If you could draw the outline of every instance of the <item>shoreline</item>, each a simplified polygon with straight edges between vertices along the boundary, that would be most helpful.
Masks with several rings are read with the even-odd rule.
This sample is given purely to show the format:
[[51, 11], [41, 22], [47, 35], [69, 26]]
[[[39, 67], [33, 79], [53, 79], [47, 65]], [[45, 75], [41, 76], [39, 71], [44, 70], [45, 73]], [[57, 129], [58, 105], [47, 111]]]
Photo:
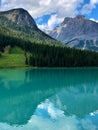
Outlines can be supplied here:
[[78, 67], [79, 66], [75, 67], [41, 67], [27, 66], [8, 66], [4, 67], [0, 67], [0, 69], [26, 69], [24, 68], [29, 69], [79, 69], [77, 68], [82, 69], [88, 69], [92, 68], [93, 69], [98, 68], [98, 67], [90, 66]]

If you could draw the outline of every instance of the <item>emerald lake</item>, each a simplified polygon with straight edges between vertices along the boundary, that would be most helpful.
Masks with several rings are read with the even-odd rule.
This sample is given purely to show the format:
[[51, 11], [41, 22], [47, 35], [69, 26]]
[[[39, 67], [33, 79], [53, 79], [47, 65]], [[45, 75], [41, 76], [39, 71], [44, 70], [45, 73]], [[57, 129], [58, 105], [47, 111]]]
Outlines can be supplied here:
[[98, 130], [98, 68], [51, 68], [47, 68], [39, 69], [41, 68], [37, 68], [35, 69], [0, 69], [0, 130]]

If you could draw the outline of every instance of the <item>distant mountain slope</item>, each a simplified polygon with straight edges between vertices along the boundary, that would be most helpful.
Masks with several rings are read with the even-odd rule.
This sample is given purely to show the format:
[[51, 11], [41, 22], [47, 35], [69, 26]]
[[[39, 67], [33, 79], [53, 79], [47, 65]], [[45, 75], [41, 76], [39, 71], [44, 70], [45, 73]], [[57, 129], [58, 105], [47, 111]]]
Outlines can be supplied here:
[[[9, 11], [3, 12], [0, 13], [0, 67], [16, 67], [14, 66], [20, 67], [25, 66], [44, 67], [75, 67], [80, 66], [78, 67], [87, 66], [98, 66], [98, 53], [89, 51], [84, 51], [77, 49], [66, 47], [56, 40], [55, 40], [40, 30], [38, 28], [34, 20], [29, 14], [26, 10], [22, 9], [14, 9]], [[74, 39], [70, 39], [70, 36], [68, 40], [72, 40], [72, 42], [76, 41], [77, 39], [80, 40], [82, 40], [76, 37]], [[23, 54], [19, 54], [19, 50], [22, 50]], [[64, 25], [62, 25], [65, 29], [66, 24], [64, 22]], [[97, 38], [95, 36], [95, 32], [93, 37]], [[14, 54], [12, 50], [15, 50], [13, 51], [17, 54]], [[80, 22], [80, 20], [82, 18], [78, 18]], [[74, 31], [73, 31], [74, 33], [76, 32]], [[74, 25], [73, 28], [74, 30]], [[18, 48], [20, 49], [15, 49]]]
[[49, 32], [49, 35], [54, 38], [64, 43], [69, 45], [69, 46], [78, 48], [83, 49], [93, 50], [98, 51], [98, 23], [95, 22], [85, 18], [84, 16], [78, 16], [74, 18], [68, 18], [70, 17], [65, 18], [63, 22], [62, 22], [60, 26], [57, 27], [53, 30]]

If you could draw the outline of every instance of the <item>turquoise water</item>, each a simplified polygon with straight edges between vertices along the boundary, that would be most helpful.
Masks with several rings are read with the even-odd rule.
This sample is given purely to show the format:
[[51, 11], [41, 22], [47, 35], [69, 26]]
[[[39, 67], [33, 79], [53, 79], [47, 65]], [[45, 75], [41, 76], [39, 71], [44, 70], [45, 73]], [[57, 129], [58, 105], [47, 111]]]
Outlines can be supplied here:
[[71, 68], [69, 69], [65, 69], [61, 68], [63, 69], [1, 69], [0, 72], [0, 130], [98, 130], [98, 68], [90, 68], [86, 69], [86, 68], [81, 69], [77, 68], [75, 69]]

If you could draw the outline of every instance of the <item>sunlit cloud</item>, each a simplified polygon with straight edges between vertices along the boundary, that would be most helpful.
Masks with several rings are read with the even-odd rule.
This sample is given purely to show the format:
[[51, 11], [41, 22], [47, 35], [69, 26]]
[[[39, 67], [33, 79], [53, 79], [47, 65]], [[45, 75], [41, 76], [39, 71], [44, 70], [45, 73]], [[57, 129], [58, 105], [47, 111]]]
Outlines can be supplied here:
[[81, 13], [85, 15], [86, 14], [90, 14], [95, 7], [96, 9], [96, 4], [98, 4], [98, 0], [90, 0], [89, 4], [85, 4], [82, 9], [81, 12]]
[[[77, 7], [81, 5], [83, 2], [83, 0], [70, 0], [72, 1], [66, 0], [61, 0], [63, 1], [59, 0], [58, 1], [56, 0], [35, 0], [37, 1], [33, 0], [18, 0], [20, 1], [14, 0], [15, 1], [7, 0], [2, 0], [2, 8], [1, 6], [0, 10], [8, 10], [14, 8], [24, 8], [29, 11], [29, 12], [33, 17], [34, 18], [38, 18], [43, 16], [44, 15], [48, 15], [48, 14], [52, 16], [49, 19], [46, 24], [42, 25], [44, 24], [39, 25], [39, 28], [40, 26], [43, 30], [44, 27], [50, 30], [51, 29], [56, 25], [54, 24], [57, 24], [61, 22], [64, 18], [64, 17], [68, 16], [72, 16], [70, 17], [77, 15], [78, 13]], [[55, 13], [55, 15], [52, 15], [50, 14], [52, 14]]]
[[98, 4], [98, 0], [90, 0], [88, 4], [85, 3], [85, 0], [70, 0], [72, 1], [66, 0], [35, 0], [37, 1], [33, 0], [13, 0], [15, 1], [9, 0], [2, 0], [1, 3], [2, 7], [1, 5], [0, 10], [8, 10], [14, 8], [23, 8], [29, 11], [29, 12], [32, 16], [32, 17], [36, 19], [36, 18], [38, 19], [46, 15], [50, 15], [50, 17], [47, 21], [46, 23], [41, 23], [39, 24], [38, 22], [38, 27], [42, 29], [42, 30], [47, 29], [45, 30], [50, 30], [54, 28], [55, 26], [56, 25], [57, 25], [62, 22], [65, 17], [73, 17], [80, 14], [86, 15], [84, 14], [90, 14], [95, 7], [96, 9], [96, 4]]
[[90, 20], [98, 23], [98, 20], [93, 19], [95, 18], [90, 18]]

